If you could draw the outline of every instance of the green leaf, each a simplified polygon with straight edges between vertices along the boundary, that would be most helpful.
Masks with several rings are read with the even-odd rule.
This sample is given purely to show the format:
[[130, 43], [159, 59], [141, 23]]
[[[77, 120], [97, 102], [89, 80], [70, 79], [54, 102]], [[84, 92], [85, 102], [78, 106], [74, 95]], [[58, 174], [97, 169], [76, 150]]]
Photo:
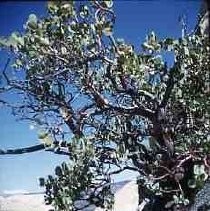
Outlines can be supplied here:
[[177, 93], [177, 97], [180, 98], [182, 98], [182, 90], [180, 89], [178, 89]]
[[30, 14], [28, 19], [27, 24], [31, 27], [35, 28], [37, 25], [37, 16], [34, 14]]
[[192, 170], [194, 170], [194, 174], [200, 176], [198, 175], [206, 174], [205, 171], [205, 166], [203, 165], [194, 165], [194, 169]]
[[52, 14], [55, 14], [58, 10], [59, 9], [58, 4], [56, 1], [49, 1], [47, 7], [48, 7], [48, 11]]
[[124, 39], [120, 38], [117, 38], [116, 41], [117, 44], [120, 45], [125, 43]]
[[57, 166], [55, 169], [55, 174], [60, 177], [61, 175], [62, 177], [62, 170], [60, 166]]
[[46, 38], [40, 37], [40, 39], [39, 39], [41, 44], [44, 45], [49, 45], [49, 39], [45, 37]]
[[0, 37], [0, 47], [8, 47], [8, 40], [6, 38], [2, 37]]
[[184, 50], [184, 54], [187, 56], [189, 56], [190, 53], [189, 52], [188, 46], [187, 48], [185, 45]]
[[65, 46], [64, 48], [62, 45], [61, 49], [61, 53], [65, 55], [66, 53], [67, 55], [67, 50]]
[[39, 139], [45, 139], [48, 135], [48, 133], [40, 133], [38, 136]]
[[80, 8], [80, 13], [79, 13], [82, 18], [86, 18], [89, 14], [89, 10], [87, 6], [86, 5], [82, 5]]
[[43, 178], [39, 178], [39, 184], [42, 188], [45, 184], [45, 179]]
[[110, 36], [112, 33], [112, 29], [113, 27], [110, 22], [108, 22], [104, 25], [103, 32], [106, 36]]
[[9, 44], [15, 47], [19, 44], [23, 46], [24, 44], [24, 38], [20, 36], [17, 32], [13, 32], [10, 37], [9, 40]]
[[173, 45], [173, 39], [171, 38], [166, 38], [165, 40], [165, 44], [168, 45]]
[[111, 8], [113, 5], [113, 1], [111, 0], [106, 0], [102, 2], [101, 1], [102, 6], [106, 7], [107, 8]]
[[146, 42], [145, 41], [142, 45], [143, 49], [148, 50], [154, 50], [154, 47]]
[[157, 39], [154, 31], [152, 31], [149, 37], [149, 41], [152, 43], [155, 43]]
[[196, 180], [195, 179], [191, 179], [189, 180], [188, 181], [188, 187], [193, 189], [196, 188]]

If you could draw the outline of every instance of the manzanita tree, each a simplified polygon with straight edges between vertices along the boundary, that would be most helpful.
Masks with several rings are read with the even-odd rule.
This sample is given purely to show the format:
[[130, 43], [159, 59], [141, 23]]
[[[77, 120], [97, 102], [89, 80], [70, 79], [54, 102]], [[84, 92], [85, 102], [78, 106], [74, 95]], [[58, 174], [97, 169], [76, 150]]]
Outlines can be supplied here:
[[[57, 166], [54, 174], [46, 179], [40, 178], [40, 185], [46, 188], [45, 201], [57, 210], [81, 210], [91, 205], [95, 205], [111, 211], [114, 199], [111, 186], [112, 176], [127, 170], [138, 172], [137, 182], [139, 189], [139, 205], [146, 198], [151, 201], [145, 209], [156, 210], [187, 210], [193, 202], [195, 195], [203, 186], [210, 174], [210, 134], [209, 130], [210, 118], [210, 110], [209, 39], [207, 35], [198, 31], [190, 34], [184, 34], [180, 39], [167, 38], [159, 39], [153, 31], [149, 34], [142, 46], [142, 51], [136, 51], [133, 46], [120, 39], [115, 38], [113, 32], [115, 17], [111, 1], [71, 2], [56, 2], [48, 2], [48, 17], [38, 19], [34, 13], [30, 15], [24, 27], [24, 33], [13, 32], [10, 37], [0, 39], [1, 47], [12, 52], [11, 58], [13, 69], [10, 73], [7, 69], [8, 62], [1, 74], [0, 94], [1, 98], [1, 104], [10, 107], [15, 115], [32, 122], [40, 130], [39, 139], [44, 143], [32, 147], [16, 150], [0, 151], [1, 154], [16, 154], [44, 149], [68, 156], [70, 162], [64, 162], [61, 166]], [[161, 55], [168, 52], [174, 55], [174, 62], [172, 66], [168, 66]], [[16, 102], [8, 102], [8, 95], [17, 95]]]

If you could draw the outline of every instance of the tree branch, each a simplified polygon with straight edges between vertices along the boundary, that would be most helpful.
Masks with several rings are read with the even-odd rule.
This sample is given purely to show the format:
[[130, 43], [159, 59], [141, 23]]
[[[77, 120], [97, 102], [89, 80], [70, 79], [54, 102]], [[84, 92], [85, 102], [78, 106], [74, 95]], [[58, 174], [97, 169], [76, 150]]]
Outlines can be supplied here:
[[166, 90], [164, 94], [163, 99], [160, 105], [160, 107], [165, 107], [170, 97], [172, 90], [174, 86], [174, 72], [176, 67], [173, 68], [175, 69], [171, 69], [169, 73], [169, 78], [166, 84]]
[[33, 146], [22, 148], [12, 149], [8, 149], [6, 150], [0, 149], [0, 155], [16, 155], [30, 153], [39, 151], [44, 150], [52, 152], [56, 154], [67, 155], [72, 155], [68, 152], [63, 150], [56, 150], [56, 149], [52, 147], [51, 149], [49, 146], [49, 148], [44, 144], [38, 144]]
[[143, 108], [142, 108], [135, 106], [132, 107], [116, 106], [109, 104], [109, 108], [112, 110], [122, 113], [127, 114], [132, 114], [139, 115], [143, 117], [147, 118], [151, 120], [154, 118], [154, 114], [156, 114], [149, 109]]
[[109, 173], [111, 175], [118, 174], [126, 170], [136, 171], [139, 172], [142, 170], [139, 171], [139, 169], [135, 167], [127, 166], [124, 167]]
[[9, 79], [6, 73], [6, 71], [10, 61], [10, 58], [8, 58], [2, 73], [3, 73], [3, 75], [5, 78], [8, 84], [9, 84]]

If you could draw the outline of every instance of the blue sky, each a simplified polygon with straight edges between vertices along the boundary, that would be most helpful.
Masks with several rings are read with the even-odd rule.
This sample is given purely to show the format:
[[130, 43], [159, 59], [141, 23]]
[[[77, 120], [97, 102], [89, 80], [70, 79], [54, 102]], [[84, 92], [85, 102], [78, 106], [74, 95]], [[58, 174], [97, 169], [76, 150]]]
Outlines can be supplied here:
[[[115, 37], [124, 38], [126, 42], [134, 45], [138, 51], [142, 42], [144, 43], [145, 35], [152, 30], [156, 32], [159, 37], [181, 37], [181, 28], [178, 20], [179, 16], [185, 14], [187, 18], [187, 22], [189, 30], [193, 29], [201, 1], [197, 0], [192, 1], [186, 0], [166, 0], [148, 1], [114, 1], [114, 7], [117, 17], [114, 32]], [[13, 156], [0, 156], [0, 193], [6, 190], [30, 190], [28, 191], [40, 190], [38, 186], [37, 180], [39, 177], [47, 175], [53, 172], [55, 165], [61, 162], [66, 158], [65, 157], [45, 152], [32, 153], [32, 154]], [[14, 31], [21, 31], [27, 19], [29, 14], [34, 13], [39, 17], [44, 16], [46, 11], [46, 2], [38, 1], [29, 2], [25, 1], [21, 2], [0, 2], [0, 36], [7, 36]], [[36, 131], [30, 130], [28, 122], [16, 122], [14, 117], [10, 114], [9, 110], [0, 107], [0, 148], [6, 148], [28, 146], [38, 143]], [[7, 57], [4, 52], [0, 52], [0, 69], [4, 67]], [[129, 173], [118, 178], [119, 180], [130, 179], [125, 177], [131, 175]]]

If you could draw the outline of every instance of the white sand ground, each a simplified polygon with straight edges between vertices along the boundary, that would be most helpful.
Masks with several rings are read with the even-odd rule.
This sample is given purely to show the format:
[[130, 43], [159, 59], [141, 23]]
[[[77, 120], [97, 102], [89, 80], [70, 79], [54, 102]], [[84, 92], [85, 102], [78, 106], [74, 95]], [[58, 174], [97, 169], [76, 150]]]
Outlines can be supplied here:
[[[43, 195], [15, 195], [13, 196], [8, 196], [6, 197], [0, 196], [0, 211], [47, 211], [51, 208], [48, 206], [44, 205], [44, 200]], [[115, 200], [114, 211], [136, 211], [138, 198], [137, 193], [137, 186], [135, 182], [131, 181], [122, 186], [122, 188], [119, 188], [115, 194]], [[103, 211], [103, 209], [96, 208], [95, 211]]]
[[16, 196], [12, 196], [4, 197], [0, 196], [0, 211], [48, 211], [50, 207], [45, 205], [44, 204], [44, 200], [43, 195], [14, 195]]

